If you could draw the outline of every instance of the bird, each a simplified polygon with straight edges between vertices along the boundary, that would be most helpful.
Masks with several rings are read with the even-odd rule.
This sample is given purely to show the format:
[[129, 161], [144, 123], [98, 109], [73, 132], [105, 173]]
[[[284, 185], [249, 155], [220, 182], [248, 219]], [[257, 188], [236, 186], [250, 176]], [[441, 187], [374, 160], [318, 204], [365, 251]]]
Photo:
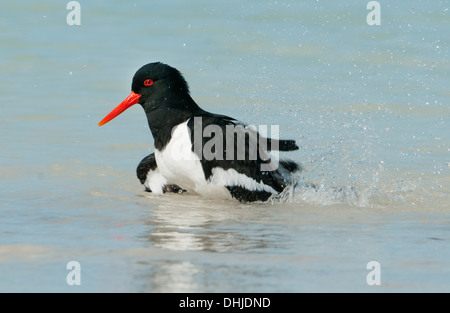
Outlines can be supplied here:
[[155, 151], [143, 159], [135, 170], [139, 180], [145, 186], [145, 190], [157, 194], [163, 194], [167, 192], [183, 193], [187, 191], [196, 193], [208, 198], [235, 199], [244, 203], [259, 201], [264, 202], [281, 193], [293, 182], [295, 173], [302, 172], [301, 164], [291, 160], [280, 160], [275, 154], [279, 151], [292, 151], [300, 149], [295, 141], [267, 137], [264, 132], [226, 115], [211, 113], [200, 108], [191, 96], [188, 84], [181, 72], [173, 67], [161, 62], [152, 62], [139, 68], [132, 79], [131, 93], [116, 107], [98, 123], [99, 127], [106, 124], [132, 106], [138, 103], [142, 106], [147, 117], [149, 127], [153, 137]]

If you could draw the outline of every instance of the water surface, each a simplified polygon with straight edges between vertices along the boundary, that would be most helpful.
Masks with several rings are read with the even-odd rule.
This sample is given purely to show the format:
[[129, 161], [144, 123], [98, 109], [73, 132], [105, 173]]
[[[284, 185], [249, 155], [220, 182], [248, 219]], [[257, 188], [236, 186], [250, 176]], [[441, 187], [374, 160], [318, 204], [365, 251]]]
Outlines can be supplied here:
[[[450, 170], [449, 44], [450, 40], [449, 1], [411, 1], [403, 3], [381, 3], [381, 26], [368, 26], [366, 1], [233, 1], [225, 3], [191, 1], [111, 3], [105, 1], [81, 2], [81, 26], [68, 26], [66, 20], [67, 11], [65, 2], [48, 0], [37, 3], [23, 0], [0, 4], [0, 99], [1, 103], [0, 128], [0, 291], [51, 292], [308, 292], [312, 291], [389, 292], [450, 291], [449, 212]], [[279, 199], [263, 204], [244, 204], [203, 199], [193, 194], [156, 196], [144, 192], [134, 173], [139, 160], [153, 151], [153, 142], [143, 110], [137, 105], [100, 129], [96, 124], [130, 92], [132, 76], [141, 65], [158, 60], [182, 70], [191, 88], [191, 96], [206, 110], [231, 115], [253, 125], [279, 125], [282, 137], [296, 139], [301, 149], [288, 155], [305, 166], [299, 182], [315, 184], [319, 188], [301, 187], [289, 190]], [[73, 259], [81, 264], [81, 286], [66, 285], [66, 264]], [[381, 267], [381, 286], [369, 286], [366, 281], [368, 261], [378, 261]]]

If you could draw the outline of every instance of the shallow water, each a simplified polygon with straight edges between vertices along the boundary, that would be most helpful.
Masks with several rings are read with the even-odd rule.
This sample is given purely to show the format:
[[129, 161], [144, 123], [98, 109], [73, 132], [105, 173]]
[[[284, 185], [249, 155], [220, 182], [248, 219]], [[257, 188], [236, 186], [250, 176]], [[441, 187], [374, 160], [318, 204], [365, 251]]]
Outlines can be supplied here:
[[[406, 3], [381, 4], [381, 26], [367, 26], [367, 1], [320, 2], [258, 1], [215, 3], [204, 1], [157, 3], [137, 1], [127, 4], [114, 4], [104, 1], [81, 3], [81, 26], [69, 26], [66, 22], [66, 2], [45, 0], [38, 3], [27, 1], [0, 4], [1, 145], [0, 166], [0, 292], [18, 291], [223, 292], [305, 292], [314, 291], [389, 292], [450, 291], [450, 216], [449, 212], [450, 170], [449, 42], [450, 38], [449, 1], [410, 1]], [[301, 163], [305, 170], [298, 179], [302, 184], [268, 203], [250, 205], [204, 199], [192, 194], [157, 196], [145, 193], [134, 173], [138, 162], [153, 150], [153, 142], [143, 111], [137, 105], [100, 129], [96, 124], [129, 93], [133, 74], [142, 64], [159, 60], [181, 69], [190, 85], [193, 98], [207, 110], [236, 117], [253, 125], [279, 125], [282, 137], [296, 139], [301, 150], [285, 155]], [[81, 266], [81, 286], [68, 286], [66, 264], [75, 259]], [[381, 286], [369, 286], [366, 281], [368, 261], [378, 261], [381, 268]], [[305, 187], [306, 182], [315, 184], [318, 188]]]

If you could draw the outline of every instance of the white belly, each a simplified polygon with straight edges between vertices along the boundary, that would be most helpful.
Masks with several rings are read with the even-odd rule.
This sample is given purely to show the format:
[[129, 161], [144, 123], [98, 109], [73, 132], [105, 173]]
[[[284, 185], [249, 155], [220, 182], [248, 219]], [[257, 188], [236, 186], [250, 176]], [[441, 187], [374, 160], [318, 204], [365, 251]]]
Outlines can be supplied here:
[[155, 157], [159, 171], [164, 178], [171, 183], [175, 184], [188, 191], [192, 191], [208, 197], [230, 198], [231, 197], [227, 189], [223, 186], [219, 186], [210, 182], [206, 181], [201, 163], [197, 155], [192, 150], [192, 146], [190, 132], [186, 121], [174, 128], [170, 142], [166, 145], [162, 151], [156, 150]]

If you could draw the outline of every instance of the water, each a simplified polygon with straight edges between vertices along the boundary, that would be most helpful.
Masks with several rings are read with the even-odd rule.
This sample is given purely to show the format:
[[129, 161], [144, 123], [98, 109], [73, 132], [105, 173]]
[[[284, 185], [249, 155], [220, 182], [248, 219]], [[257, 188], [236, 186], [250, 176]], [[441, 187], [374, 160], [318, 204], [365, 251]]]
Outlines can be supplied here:
[[[229, 1], [225, 3], [190, 1], [113, 3], [104, 1], [81, 2], [81, 26], [66, 25], [66, 2], [46, 0], [38, 3], [23, 1], [0, 4], [1, 142], [0, 167], [0, 291], [51, 292], [103, 291], [138, 292], [307, 292], [311, 291], [394, 292], [450, 291], [449, 213], [450, 169], [449, 43], [450, 39], [449, 1], [381, 2], [381, 26], [366, 25], [366, 1]], [[161, 198], [144, 192], [133, 172], [139, 161], [153, 150], [153, 141], [141, 107], [135, 106], [101, 129], [96, 124], [129, 93], [132, 75], [143, 64], [160, 60], [181, 70], [190, 84], [192, 95], [200, 106], [210, 111], [234, 116], [254, 125], [280, 125], [281, 137], [296, 139], [301, 149], [288, 155], [306, 168], [298, 180], [318, 186], [289, 189], [279, 199], [263, 204], [243, 204], [202, 199], [194, 195], [167, 195]], [[68, 286], [66, 264], [75, 259], [81, 266], [81, 286]], [[380, 262], [381, 286], [369, 286], [366, 281], [368, 261]]]

